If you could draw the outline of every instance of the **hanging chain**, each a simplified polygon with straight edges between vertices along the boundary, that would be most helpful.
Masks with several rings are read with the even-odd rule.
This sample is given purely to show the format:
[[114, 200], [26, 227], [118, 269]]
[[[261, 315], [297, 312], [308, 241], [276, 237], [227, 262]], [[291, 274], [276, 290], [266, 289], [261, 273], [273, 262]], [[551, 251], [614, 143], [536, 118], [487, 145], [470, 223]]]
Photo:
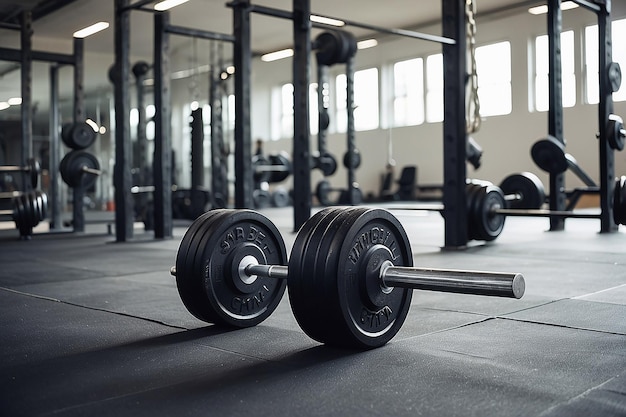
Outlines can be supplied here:
[[468, 83], [467, 87], [468, 91], [467, 96], [468, 102], [466, 108], [466, 131], [469, 135], [479, 130], [481, 122], [480, 111], [480, 104], [478, 94], [478, 81], [475, 51], [476, 53], [476, 23], [475, 19], [476, 5], [475, 0], [466, 0], [466, 36], [469, 55], [469, 66]]

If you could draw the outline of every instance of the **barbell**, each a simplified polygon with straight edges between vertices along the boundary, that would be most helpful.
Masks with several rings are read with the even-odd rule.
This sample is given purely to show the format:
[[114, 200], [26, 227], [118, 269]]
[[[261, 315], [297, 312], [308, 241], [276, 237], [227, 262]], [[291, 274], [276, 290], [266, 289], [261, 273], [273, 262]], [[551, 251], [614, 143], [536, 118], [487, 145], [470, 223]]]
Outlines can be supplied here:
[[73, 188], [79, 187], [88, 188], [92, 186], [101, 174], [100, 166], [97, 158], [93, 155], [85, 151], [79, 150], [73, 150], [64, 156], [60, 164], [59, 168], [62, 178], [66, 184]]
[[252, 210], [217, 209], [207, 212], [194, 221], [182, 238], [171, 275], [175, 276], [180, 297], [191, 314], [203, 321], [238, 328], [255, 326], [267, 318], [277, 307], [287, 286], [291, 306], [296, 320], [306, 334], [323, 344], [365, 349], [379, 347], [391, 340], [400, 329], [408, 313], [413, 289], [516, 298], [521, 298], [526, 287], [523, 275], [515, 273], [433, 269], [413, 267], [413, 255], [406, 232], [398, 220], [387, 210], [358, 207], [332, 207], [318, 212], [305, 223], [298, 232], [288, 261], [284, 241], [276, 226], [266, 217]]
[[32, 187], [37, 188], [38, 183], [41, 172], [41, 165], [37, 160], [33, 158], [28, 158], [25, 166], [14, 166], [8, 165], [0, 166], [0, 173], [14, 173], [22, 172], [29, 173]]

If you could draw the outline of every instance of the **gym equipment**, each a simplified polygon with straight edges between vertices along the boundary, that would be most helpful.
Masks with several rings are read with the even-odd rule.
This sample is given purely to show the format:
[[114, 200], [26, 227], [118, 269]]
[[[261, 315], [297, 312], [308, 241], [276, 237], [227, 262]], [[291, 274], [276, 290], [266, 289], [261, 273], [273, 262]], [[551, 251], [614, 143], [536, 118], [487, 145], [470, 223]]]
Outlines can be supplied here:
[[523, 173], [512, 174], [506, 177], [499, 185], [505, 196], [507, 203], [507, 208], [520, 209], [539, 209], [545, 203], [546, 195], [544, 186], [540, 179], [535, 174], [528, 172], [521, 172]]
[[81, 187], [86, 189], [93, 186], [97, 178], [101, 174], [99, 162], [95, 156], [85, 151], [79, 150], [73, 150], [64, 156], [60, 164], [60, 170], [61, 176], [65, 183], [74, 188]]
[[590, 187], [597, 187], [597, 184], [591, 178], [578, 164], [574, 157], [570, 154], [565, 152], [565, 147], [559, 140], [552, 136], [549, 136], [538, 141], [531, 147], [531, 155], [533, 160], [539, 168], [551, 174], [558, 174], [564, 172], [569, 169], [586, 185]]
[[350, 58], [354, 56], [357, 50], [357, 45], [356, 38], [350, 32], [339, 30], [328, 31], [323, 32], [316, 37], [312, 45], [316, 52], [316, 58], [319, 65], [331, 66], [337, 64], [342, 64], [347, 62]]
[[622, 76], [621, 72], [621, 68], [618, 62], [612, 62], [608, 64], [607, 68], [608, 78], [607, 76], [608, 84], [607, 89], [612, 92], [618, 91], [621, 85]]
[[180, 297], [189, 311], [200, 320], [238, 328], [254, 326], [266, 319], [276, 308], [288, 285], [290, 303], [297, 321], [307, 335], [323, 344], [363, 349], [380, 347], [392, 339], [400, 329], [408, 313], [413, 289], [516, 298], [524, 296], [525, 284], [522, 274], [457, 270], [447, 270], [413, 267], [413, 256], [405, 230], [397, 219], [386, 210], [357, 207], [323, 209], [308, 220], [298, 232], [288, 264], [284, 241], [276, 227], [269, 219], [251, 210], [214, 210], [203, 215], [192, 224], [182, 239], [171, 274], [175, 276]]
[[271, 192], [271, 200], [272, 206], [277, 207], [288, 207], [291, 203], [291, 198], [290, 194], [288, 190], [284, 188], [277, 188]]
[[33, 228], [47, 217], [48, 205], [48, 199], [46, 194], [40, 191], [35, 191], [31, 192], [22, 192], [16, 193], [12, 200], [13, 210], [0, 210], [0, 215], [9, 215], [15, 223], [22, 239], [31, 239], [33, 232]]
[[317, 153], [313, 155], [313, 168], [320, 169], [325, 177], [332, 176], [336, 172], [337, 166], [337, 161], [335, 157], [331, 154], [327, 152]]
[[608, 137], [607, 138], [610, 145], [612, 149], [620, 151], [624, 149], [625, 140], [626, 136], [626, 128], [625, 130], [622, 118], [614, 114], [610, 114], [608, 120], [606, 129]]
[[274, 183], [281, 182], [288, 178], [293, 173], [292, 165], [287, 154], [284, 151], [276, 154], [270, 154], [267, 158], [262, 155], [254, 155], [252, 159], [254, 181], [258, 183], [266, 182], [269, 183]]
[[345, 168], [350, 169], [356, 169], [360, 167], [361, 163], [361, 157], [360, 153], [357, 148], [356, 150], [355, 148], [354, 152], [346, 152], [344, 155], [343, 160], [343, 164]]
[[[332, 187], [329, 181], [325, 180], [321, 180], [316, 187], [316, 196], [321, 205], [327, 206], [341, 204], [350, 204], [351, 200], [355, 206], [362, 203], [363, 199], [363, 195], [358, 183], [354, 183], [350, 189], [336, 188]], [[339, 196], [335, 202], [330, 199], [330, 194], [333, 192], [340, 192]], [[350, 200], [348, 193], [353, 193], [352, 198]]]
[[613, 193], [613, 219], [616, 224], [626, 225], [626, 176], [622, 176], [615, 179], [615, 187]]
[[211, 201], [211, 196], [209, 191], [203, 188], [189, 189], [176, 188], [172, 193], [172, 216], [176, 219], [181, 219], [194, 220], [210, 209]]
[[80, 122], [78, 123], [68, 123], [63, 126], [61, 136], [63, 143], [68, 147], [75, 150], [82, 150], [87, 148], [95, 142], [97, 135], [93, 128], [85, 122]]
[[12, 166], [8, 165], [0, 166], [0, 173], [15, 173], [22, 172], [30, 174], [30, 181], [33, 188], [37, 188], [38, 183], [41, 172], [41, 165], [37, 160], [33, 158], [29, 158], [25, 166]]

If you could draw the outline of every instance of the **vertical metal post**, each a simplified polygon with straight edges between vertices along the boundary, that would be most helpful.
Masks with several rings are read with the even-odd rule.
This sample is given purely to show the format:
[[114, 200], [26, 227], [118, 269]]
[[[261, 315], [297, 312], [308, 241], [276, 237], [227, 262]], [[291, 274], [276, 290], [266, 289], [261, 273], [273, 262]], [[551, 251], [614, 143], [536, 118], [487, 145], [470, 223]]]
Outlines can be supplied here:
[[318, 99], [318, 112], [319, 116], [318, 121], [318, 145], [319, 157], [323, 156], [327, 151], [327, 127], [322, 124], [324, 118], [323, 114], [328, 118], [328, 104], [327, 99], [329, 92], [329, 67], [325, 65], [317, 64], [317, 76], [318, 84], [317, 93]]
[[465, 247], [468, 239], [468, 222], [465, 185], [466, 177], [466, 151], [465, 96], [466, 48], [465, 23], [464, 17], [465, 9], [465, 2], [456, 0], [442, 0], [442, 22], [443, 36], [455, 39], [456, 45], [443, 44], [442, 48], [443, 54], [444, 86], [444, 111], [443, 134], [444, 172], [443, 197], [445, 226], [445, 248], [452, 249]]
[[[146, 185], [148, 168], [147, 163], [148, 159], [147, 146], [147, 140], [146, 129], [147, 121], [145, 101], [145, 91], [144, 82], [146, 78], [145, 66], [143, 62], [138, 62], [133, 67], [133, 73], [135, 76], [137, 108], [138, 112], [137, 135], [137, 152], [133, 152], [134, 160], [133, 166], [139, 168], [138, 177], [138, 185]], [[143, 200], [145, 193], [140, 193], [139, 200]]]
[[[74, 70], [74, 76], [73, 119], [74, 123], [82, 122], [86, 120], [86, 113], [84, 99], [84, 39], [78, 38], [73, 38]], [[72, 224], [74, 232], [85, 232], [84, 198], [86, 189], [80, 185], [72, 189]]]
[[50, 182], [49, 186], [50, 202], [50, 228], [58, 230], [62, 228], [62, 221], [61, 214], [63, 201], [61, 194], [59, 169], [61, 148], [60, 143], [59, 127], [60, 123], [59, 106], [59, 67], [56, 63], [50, 66], [50, 105], [49, 124], [50, 144], [49, 155], [50, 159], [49, 162]]
[[204, 124], [202, 112], [202, 107], [192, 111], [191, 136], [191, 188], [194, 190], [204, 187]]
[[[351, 56], [346, 63], [346, 92], [347, 130], [347, 148], [348, 160], [352, 160], [352, 155], [356, 153], [355, 134], [354, 105], [354, 75], [355, 71], [354, 66], [354, 56]], [[347, 203], [351, 205], [359, 204], [355, 197], [356, 186], [355, 170], [350, 163], [347, 169], [348, 186], [347, 189]]]
[[[22, 133], [21, 152], [21, 166], [27, 166], [27, 160], [33, 156], [33, 142], [32, 138], [33, 134], [32, 125], [32, 92], [31, 88], [32, 84], [32, 15], [31, 11], [23, 11], [21, 17], [21, 95], [22, 99], [21, 108], [21, 129]], [[29, 174], [25, 172], [21, 175], [22, 185], [22, 190], [27, 191], [31, 190], [32, 186], [28, 179]]]
[[171, 128], [171, 99], [169, 55], [169, 34], [166, 29], [169, 24], [170, 18], [169, 12], [155, 13], [154, 28], [154, 68], [155, 122], [155, 145], [153, 165], [153, 173], [155, 190], [154, 194], [155, 238], [171, 238], [173, 233], [172, 210], [172, 151]]
[[131, 0], [115, 0], [115, 64], [114, 69], [116, 82], [114, 86], [115, 98], [115, 164], [114, 168], [115, 224], [117, 242], [124, 242], [133, 237], [133, 226], [134, 220], [131, 189], [130, 150], [130, 113], [129, 76], [130, 12], [127, 8]]
[[294, 186], [294, 230], [298, 230], [310, 217], [312, 205], [311, 190], [311, 168], [309, 110], [309, 96], [311, 48], [310, 34], [311, 30], [310, 13], [310, 0], [293, 0], [293, 26], [294, 46], [293, 69], [294, 99], [294, 120], [293, 159], [294, 172], [293, 176]]
[[601, 227], [601, 232], [616, 232], [619, 226], [613, 222], [613, 211], [612, 198], [614, 190], [614, 168], [615, 158], [613, 149], [609, 146], [607, 127], [608, 116], [614, 111], [614, 106], [608, 71], [608, 66], [612, 61], [612, 37], [610, 13], [611, 9], [611, 0], [607, 0], [598, 3], [601, 9], [598, 14], [599, 42], [599, 103], [598, 107], [599, 127], [600, 185]]
[[212, 41], [210, 58], [211, 62], [209, 96], [211, 111], [211, 190], [212, 204], [214, 208], [225, 208], [228, 202], [228, 178], [227, 180], [228, 164], [227, 155], [224, 144], [222, 100], [223, 96], [221, 87], [222, 55], [222, 50], [216, 41]]
[[[564, 144], [563, 129], [562, 77], [561, 52], [561, 42], [560, 38], [562, 25], [561, 0], [548, 0], [548, 12], [547, 16], [548, 22], [549, 60], [549, 99], [548, 122], [548, 133]], [[560, 211], [565, 210], [566, 205], [565, 182], [565, 173], [550, 174], [549, 175], [549, 206], [551, 210]], [[550, 217], [550, 231], [556, 231], [563, 230], [565, 223], [565, 217]]]
[[253, 177], [251, 161], [252, 157], [252, 150], [250, 122], [251, 43], [250, 32], [250, 0], [240, 0], [233, 6], [233, 27], [235, 39], [234, 46], [234, 65], [236, 69], [235, 78], [235, 163], [235, 208], [248, 208], [253, 206], [252, 196], [253, 192]]

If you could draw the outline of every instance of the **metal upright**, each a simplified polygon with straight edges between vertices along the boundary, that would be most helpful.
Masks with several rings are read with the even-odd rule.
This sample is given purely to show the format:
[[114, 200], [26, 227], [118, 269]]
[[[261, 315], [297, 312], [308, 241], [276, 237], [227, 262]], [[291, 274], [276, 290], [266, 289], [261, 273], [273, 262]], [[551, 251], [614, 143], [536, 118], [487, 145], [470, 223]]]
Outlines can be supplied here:
[[443, 208], [443, 216], [445, 220], [445, 249], [465, 248], [468, 240], [467, 229], [468, 217], [465, 191], [466, 171], [466, 148], [465, 97], [466, 47], [465, 24], [465, 2], [457, 0], [442, 0], [442, 22], [443, 36], [455, 40], [455, 43], [443, 43], [444, 97], [443, 144], [444, 161]]
[[311, 165], [309, 111], [309, 100], [308, 95], [310, 80], [311, 52], [311, 43], [310, 0], [293, 0], [293, 28], [294, 46], [293, 69], [294, 99], [294, 109], [293, 170], [294, 192], [293, 198], [294, 204], [294, 230], [298, 230], [311, 216], [312, 203], [311, 192]]

